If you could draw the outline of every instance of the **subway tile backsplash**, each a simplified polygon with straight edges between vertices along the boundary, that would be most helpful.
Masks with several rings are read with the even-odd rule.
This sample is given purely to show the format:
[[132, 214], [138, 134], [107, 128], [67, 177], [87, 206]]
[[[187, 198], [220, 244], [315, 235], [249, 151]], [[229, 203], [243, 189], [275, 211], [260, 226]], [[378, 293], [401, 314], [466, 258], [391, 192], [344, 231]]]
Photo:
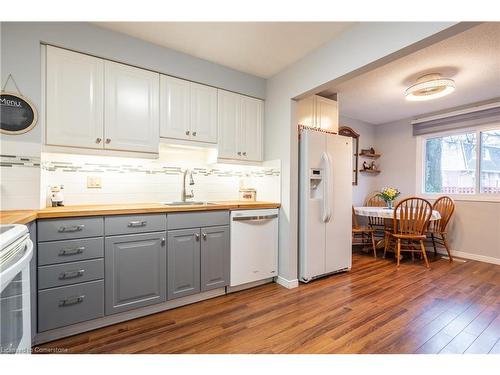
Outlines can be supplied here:
[[[139, 159], [66, 154], [42, 154], [41, 167], [41, 194], [48, 197], [49, 185], [64, 185], [65, 204], [70, 205], [80, 204], [133, 203], [175, 201], [180, 200], [181, 195], [183, 172], [187, 169], [192, 170], [195, 186], [187, 185], [188, 191], [192, 189], [195, 195], [195, 200], [213, 201], [220, 200], [238, 200], [240, 187], [253, 188], [257, 189], [257, 200], [266, 201], [280, 201], [280, 161], [267, 162], [260, 166], [208, 163], [202, 158], [194, 157], [192, 152], [179, 153], [172, 159], [167, 156], [159, 159]], [[87, 178], [90, 176], [101, 177], [102, 188], [87, 188]]]
[[40, 157], [28, 156], [9, 155], [5, 154], [0, 154], [0, 167], [13, 168], [19, 167], [40, 168]]

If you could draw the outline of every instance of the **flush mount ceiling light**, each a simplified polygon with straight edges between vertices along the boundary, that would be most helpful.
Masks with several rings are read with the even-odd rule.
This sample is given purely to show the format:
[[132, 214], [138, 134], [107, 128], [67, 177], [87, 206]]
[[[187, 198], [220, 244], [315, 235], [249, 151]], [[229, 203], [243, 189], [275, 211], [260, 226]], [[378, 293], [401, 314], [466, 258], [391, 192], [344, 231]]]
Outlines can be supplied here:
[[440, 74], [434, 73], [425, 75], [417, 79], [416, 83], [408, 88], [405, 92], [406, 99], [410, 101], [421, 101], [430, 100], [445, 96], [449, 94], [455, 90], [455, 82], [450, 78], [443, 78]]

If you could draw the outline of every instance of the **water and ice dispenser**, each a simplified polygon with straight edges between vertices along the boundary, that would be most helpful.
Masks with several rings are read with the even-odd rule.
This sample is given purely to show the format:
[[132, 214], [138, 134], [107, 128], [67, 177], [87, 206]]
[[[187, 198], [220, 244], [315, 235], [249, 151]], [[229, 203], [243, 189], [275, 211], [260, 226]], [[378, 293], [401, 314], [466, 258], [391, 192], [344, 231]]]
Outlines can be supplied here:
[[323, 168], [311, 168], [309, 176], [309, 185], [310, 199], [323, 199], [324, 183], [323, 175], [324, 173]]

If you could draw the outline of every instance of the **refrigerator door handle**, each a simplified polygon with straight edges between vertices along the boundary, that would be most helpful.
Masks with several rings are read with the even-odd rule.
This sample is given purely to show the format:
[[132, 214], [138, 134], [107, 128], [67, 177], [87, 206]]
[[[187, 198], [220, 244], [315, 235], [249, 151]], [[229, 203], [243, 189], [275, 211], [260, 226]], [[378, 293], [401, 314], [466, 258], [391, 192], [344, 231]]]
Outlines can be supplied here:
[[331, 159], [328, 153], [324, 152], [322, 156], [322, 159], [324, 163], [325, 176], [324, 177], [323, 200], [323, 214], [322, 221], [325, 223], [329, 222], [331, 217], [330, 189], [331, 185]]

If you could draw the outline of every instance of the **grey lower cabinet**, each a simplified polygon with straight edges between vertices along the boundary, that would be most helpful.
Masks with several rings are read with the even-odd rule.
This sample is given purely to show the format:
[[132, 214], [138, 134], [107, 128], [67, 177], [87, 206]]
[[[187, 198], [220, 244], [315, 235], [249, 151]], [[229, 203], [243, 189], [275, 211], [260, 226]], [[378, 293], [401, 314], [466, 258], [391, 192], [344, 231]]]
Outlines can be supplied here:
[[218, 227], [211, 227], [201, 228], [201, 290], [205, 291], [222, 287], [229, 285], [230, 259], [230, 249], [229, 226], [220, 226]]
[[166, 232], [148, 233], [105, 237], [105, 309], [106, 315], [121, 312], [140, 307], [160, 303], [166, 301], [166, 269], [167, 261]]
[[218, 226], [216, 227], [209, 227], [174, 230], [168, 231], [168, 257], [167, 261], [168, 273], [168, 299], [173, 299], [190, 295], [203, 291], [224, 287], [229, 284], [230, 253], [229, 226]]
[[167, 261], [168, 269], [168, 299], [172, 299], [191, 295], [200, 292], [200, 227], [193, 229], [189, 229], [173, 230], [168, 232], [168, 257]]

